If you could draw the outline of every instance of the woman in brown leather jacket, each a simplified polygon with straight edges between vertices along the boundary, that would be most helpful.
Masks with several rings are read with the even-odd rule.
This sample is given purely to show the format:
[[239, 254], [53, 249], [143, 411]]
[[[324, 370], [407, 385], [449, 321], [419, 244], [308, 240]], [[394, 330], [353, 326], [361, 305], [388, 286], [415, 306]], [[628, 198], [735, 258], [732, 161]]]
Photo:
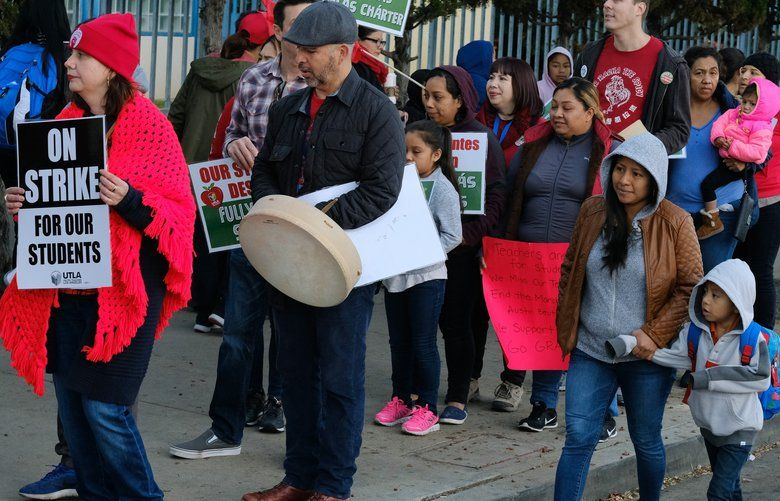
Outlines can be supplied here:
[[[566, 440], [556, 474], [555, 499], [568, 501], [581, 499], [591, 457], [597, 443], [607, 408], [618, 386], [622, 389], [630, 435], [636, 452], [639, 490], [642, 500], [658, 500], [665, 470], [665, 454], [661, 434], [664, 406], [674, 379], [674, 371], [649, 362], [656, 348], [666, 346], [676, 335], [687, 314], [688, 300], [692, 289], [702, 275], [702, 260], [693, 224], [689, 214], [665, 199], [668, 162], [664, 146], [655, 136], [646, 133], [627, 140], [606, 158], [600, 167], [604, 195], [590, 198], [582, 206], [562, 268], [556, 321], [558, 340], [564, 355], [571, 355], [566, 391]], [[611, 337], [629, 333], [637, 337], [637, 345], [630, 356], [616, 359], [609, 355], [605, 343]]]

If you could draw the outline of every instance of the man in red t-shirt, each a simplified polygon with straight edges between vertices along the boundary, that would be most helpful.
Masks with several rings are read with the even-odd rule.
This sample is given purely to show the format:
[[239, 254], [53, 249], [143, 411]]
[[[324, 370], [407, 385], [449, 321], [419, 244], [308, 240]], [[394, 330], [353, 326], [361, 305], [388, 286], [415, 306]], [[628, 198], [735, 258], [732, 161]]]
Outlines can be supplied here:
[[642, 24], [648, 10], [648, 1], [626, 0], [606, 0], [603, 5], [604, 23], [610, 33], [606, 37], [586, 45], [575, 64], [574, 75], [591, 80], [599, 91], [601, 108], [606, 122], [614, 132], [618, 133], [640, 119], [646, 128], [661, 140], [669, 154], [679, 151], [687, 143], [690, 131], [690, 73], [684, 59], [664, 42], [646, 33]]

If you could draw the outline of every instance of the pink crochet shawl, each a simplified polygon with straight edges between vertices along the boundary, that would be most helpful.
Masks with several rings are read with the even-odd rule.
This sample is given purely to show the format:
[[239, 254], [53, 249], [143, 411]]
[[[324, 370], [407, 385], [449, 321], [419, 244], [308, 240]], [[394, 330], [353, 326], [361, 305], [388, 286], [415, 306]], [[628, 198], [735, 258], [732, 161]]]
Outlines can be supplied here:
[[[164, 280], [166, 291], [156, 332], [158, 338], [174, 312], [185, 306], [190, 296], [192, 267], [195, 206], [188, 175], [188, 169], [176, 136], [170, 123], [151, 101], [138, 93], [123, 106], [115, 124], [108, 153], [108, 168], [143, 193], [143, 204], [151, 208], [153, 220], [143, 233], [130, 225], [114, 211], [110, 211], [112, 286], [98, 289], [98, 317], [94, 345], [84, 347], [88, 361], [108, 362], [130, 344], [145, 318], [148, 300], [140, 268], [139, 255], [143, 234], [157, 241], [157, 250], [170, 264]], [[36, 394], [42, 395], [44, 390], [44, 374], [47, 363], [46, 340], [51, 310], [59, 306], [56, 289], [18, 290], [15, 278], [0, 300], [0, 333], [5, 349], [11, 352], [11, 365], [33, 387]], [[58, 116], [58, 120], [84, 116], [84, 111], [71, 103]]]

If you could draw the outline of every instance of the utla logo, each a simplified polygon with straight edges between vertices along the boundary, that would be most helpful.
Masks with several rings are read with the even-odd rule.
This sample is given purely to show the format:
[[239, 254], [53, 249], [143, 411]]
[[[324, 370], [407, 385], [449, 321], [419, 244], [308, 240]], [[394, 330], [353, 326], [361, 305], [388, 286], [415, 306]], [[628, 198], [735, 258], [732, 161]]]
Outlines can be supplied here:
[[53, 271], [50, 276], [52, 284], [56, 286], [60, 284], [62, 280], [62, 274], [58, 271]]
[[218, 187], [215, 186], [215, 183], [211, 183], [211, 184], [207, 186], [203, 186], [203, 190], [204, 190], [201, 194], [201, 198], [205, 205], [214, 208], [218, 208], [222, 204], [224, 197], [223, 191]]

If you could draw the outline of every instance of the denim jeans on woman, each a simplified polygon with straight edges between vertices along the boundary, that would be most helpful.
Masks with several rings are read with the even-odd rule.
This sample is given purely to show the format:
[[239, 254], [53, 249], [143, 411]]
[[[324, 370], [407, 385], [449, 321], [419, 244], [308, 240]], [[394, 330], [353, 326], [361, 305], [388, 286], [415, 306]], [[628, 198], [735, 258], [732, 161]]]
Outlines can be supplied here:
[[566, 441], [558, 464], [555, 485], [555, 501], [570, 501], [582, 499], [591, 458], [599, 439], [605, 417], [616, 390], [620, 386], [624, 400], [629, 432], [636, 452], [638, 481], [641, 499], [645, 501], [658, 500], [663, 482], [666, 461], [662, 433], [662, 421], [666, 401], [673, 383], [675, 371], [643, 360], [613, 364], [600, 361], [575, 348], [571, 356], [567, 379], [566, 404]]
[[278, 365], [282, 377], [284, 406], [287, 423], [284, 482], [300, 489], [316, 491], [325, 495], [344, 499], [349, 497], [361, 445], [365, 403], [365, 371], [366, 335], [372, 314], [375, 285], [355, 288], [342, 303], [334, 307], [320, 308], [305, 305], [286, 298], [273, 312], [279, 343]]
[[[699, 242], [702, 258], [703, 270], [704, 274], [708, 273], [710, 270], [722, 262], [731, 259], [738, 242], [734, 235], [738, 220], [738, 216], [741, 205], [741, 199], [739, 199], [728, 202], [734, 209], [734, 211], [720, 211], [719, 214], [724, 227], [722, 232]], [[691, 215], [697, 228], [702, 224], [702, 214], [694, 213]]]
[[436, 414], [440, 373], [440, 359], [437, 346], [438, 320], [444, 298], [445, 280], [437, 279], [421, 283], [401, 292], [385, 292], [385, 306], [388, 324], [391, 352], [393, 396], [400, 398], [409, 406], [412, 394], [418, 395], [417, 405], [422, 406], [428, 405], [429, 410]]
[[63, 425], [64, 434], [76, 469], [78, 480], [77, 489], [81, 498], [92, 500], [136, 499], [151, 500], [163, 500], [163, 494], [154, 479], [141, 437], [129, 407], [90, 399], [66, 386], [65, 382], [73, 360], [80, 352], [86, 339], [94, 336], [97, 319], [97, 302], [94, 297], [60, 294], [60, 307], [53, 311], [49, 334], [56, 344], [56, 369], [54, 381], [58, 405], [58, 412]]

